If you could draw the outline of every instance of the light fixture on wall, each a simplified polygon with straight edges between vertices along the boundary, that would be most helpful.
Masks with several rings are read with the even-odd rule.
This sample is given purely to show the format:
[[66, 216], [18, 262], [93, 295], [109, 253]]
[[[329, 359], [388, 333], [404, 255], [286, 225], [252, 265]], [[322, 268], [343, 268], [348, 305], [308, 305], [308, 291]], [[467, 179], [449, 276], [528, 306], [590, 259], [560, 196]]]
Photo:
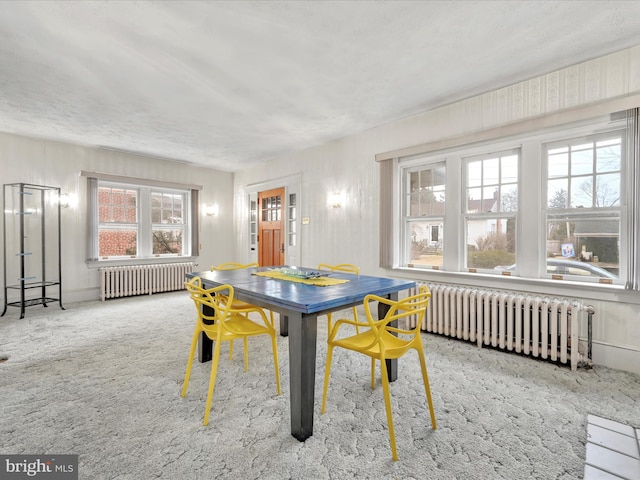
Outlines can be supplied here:
[[68, 208], [74, 204], [75, 204], [75, 197], [70, 194], [64, 193], [63, 193], [59, 195], [59, 203], [60, 207], [64, 208]]
[[329, 207], [334, 208], [341, 208], [344, 202], [344, 195], [340, 192], [336, 192], [328, 195], [328, 203]]
[[205, 214], [208, 216], [217, 216], [219, 212], [219, 209], [217, 204], [209, 204], [205, 206]]

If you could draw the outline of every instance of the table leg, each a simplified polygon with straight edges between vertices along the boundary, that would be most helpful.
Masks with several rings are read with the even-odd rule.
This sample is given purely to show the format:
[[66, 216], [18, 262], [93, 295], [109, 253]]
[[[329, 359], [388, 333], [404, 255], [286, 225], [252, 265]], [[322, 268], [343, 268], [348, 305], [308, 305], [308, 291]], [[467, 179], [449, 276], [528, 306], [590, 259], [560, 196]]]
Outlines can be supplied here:
[[[203, 332], [199, 336], [197, 355], [198, 355], [198, 361], [202, 363], [207, 362], [212, 360], [213, 345], [213, 341]], [[213, 309], [207, 305], [203, 305], [202, 309], [205, 315], [213, 315]], [[205, 319], [205, 323], [213, 323], [213, 322], [206, 320]]]
[[288, 316], [283, 314], [280, 314], [280, 335], [284, 337], [288, 337]]
[[[388, 378], [389, 382], [393, 382], [397, 379], [398, 373], [397, 359], [390, 360], [386, 360], [386, 365], [388, 374]], [[386, 315], [389, 310], [389, 305], [380, 303], [378, 305], [378, 319], [382, 319]], [[398, 300], [398, 293], [397, 292], [387, 295], [387, 298], [396, 301]], [[389, 325], [397, 327], [398, 323], [396, 319], [396, 321], [390, 322]]]
[[303, 315], [293, 311], [289, 318], [289, 349], [290, 385], [291, 434], [300, 441], [304, 441], [313, 434], [314, 394], [315, 381], [317, 324], [317, 315]]

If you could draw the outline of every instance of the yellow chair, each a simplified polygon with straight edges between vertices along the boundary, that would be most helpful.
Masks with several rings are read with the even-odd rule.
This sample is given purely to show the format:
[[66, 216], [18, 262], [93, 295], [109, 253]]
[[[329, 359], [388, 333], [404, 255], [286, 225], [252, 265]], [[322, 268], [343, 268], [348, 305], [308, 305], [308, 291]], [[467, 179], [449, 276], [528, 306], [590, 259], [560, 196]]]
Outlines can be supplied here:
[[[232, 308], [234, 291], [233, 286], [225, 285], [209, 289], [203, 289], [201, 278], [196, 276], [184, 284], [195, 304], [197, 312], [197, 321], [192, 340], [182, 393], [182, 398], [186, 395], [191, 371], [198, 341], [200, 335], [203, 331], [215, 344], [213, 355], [206, 406], [203, 425], [208, 425], [209, 417], [217, 373], [221, 343], [241, 338], [245, 340], [244, 359], [244, 369], [248, 372], [248, 352], [246, 339], [252, 336], [267, 335], [271, 337], [278, 396], [281, 392], [279, 366], [276, 338], [276, 331], [272, 322], [267, 317], [262, 309], [257, 307], [250, 311], [246, 308], [239, 311]], [[249, 319], [249, 313], [257, 313], [261, 318], [263, 325]], [[205, 321], [214, 322], [208, 325]]]
[[[335, 325], [329, 333], [328, 348], [321, 414], [325, 412], [332, 357], [334, 347], [340, 347], [367, 355], [374, 360], [380, 360], [385, 405], [393, 460], [397, 462], [397, 456], [387, 369], [385, 361], [391, 359], [398, 359], [411, 349], [415, 349], [419, 357], [424, 385], [433, 429], [437, 428], [428, 377], [425, 355], [420, 332], [420, 328], [430, 297], [430, 293], [427, 287], [423, 286], [417, 295], [410, 296], [398, 301], [394, 301], [374, 295], [368, 295], [364, 301], [365, 311], [368, 323], [361, 322], [359, 326], [370, 328], [362, 333], [343, 338], [338, 338], [338, 332], [341, 326], [348, 324], [354, 326], [356, 322], [344, 319], [338, 320]], [[383, 319], [374, 321], [370, 308], [370, 302], [380, 302], [389, 305], [389, 311]], [[417, 315], [416, 327], [410, 330], [397, 327], [389, 323], [405, 319], [412, 315]]]
[[[318, 267], [319, 270], [326, 270], [344, 272], [359, 275], [359, 267], [351, 264], [347, 264], [329, 265], [321, 262]], [[357, 307], [353, 305], [352, 309], [356, 332], [358, 334], [360, 325], [358, 318]], [[373, 357], [371, 363], [371, 388], [375, 389], [375, 359]], [[327, 314], [328, 320], [328, 331], [330, 332], [332, 328], [332, 313]]]
[[[359, 267], [351, 264], [343, 264], [331, 265], [323, 263], [318, 264], [318, 270], [329, 270], [332, 272], [336, 271], [341, 272], [354, 274], [359, 275]], [[328, 331], [330, 331], [332, 327], [332, 313], [327, 314], [328, 320]], [[358, 322], [357, 306], [354, 306], [352, 310], [353, 311], [354, 321]], [[356, 330], [360, 327], [356, 326]]]
[[[242, 269], [259, 267], [258, 263], [243, 264], [235, 262], [227, 262], [214, 266], [210, 266], [210, 271], [220, 271]], [[259, 307], [256, 306], [238, 299], [234, 299], [232, 303], [232, 308], [237, 311], [253, 311]], [[230, 342], [229, 355], [229, 359], [233, 359], [233, 342]], [[274, 323], [273, 312], [269, 311], [271, 323]], [[247, 340], [245, 337], [244, 342], [245, 352], [247, 348]]]

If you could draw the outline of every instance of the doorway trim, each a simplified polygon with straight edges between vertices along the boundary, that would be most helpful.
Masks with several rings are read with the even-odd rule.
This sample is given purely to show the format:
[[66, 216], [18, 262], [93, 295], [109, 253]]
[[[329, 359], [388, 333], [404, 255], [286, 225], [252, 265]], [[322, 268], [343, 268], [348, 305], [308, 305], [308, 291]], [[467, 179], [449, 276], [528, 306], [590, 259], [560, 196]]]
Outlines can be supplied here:
[[[242, 224], [245, 225], [245, 230], [248, 234], [243, 236], [245, 239], [244, 251], [248, 253], [249, 262], [258, 262], [258, 253], [257, 249], [251, 250], [249, 229], [250, 227], [250, 201], [254, 198], [257, 202], [258, 192], [284, 187], [283, 212], [285, 220], [285, 253], [284, 260], [286, 265], [300, 265], [301, 259], [301, 241], [302, 237], [301, 224], [301, 207], [302, 203], [301, 190], [302, 174], [298, 174], [262, 182], [250, 184], [245, 187], [245, 205]], [[290, 195], [295, 195], [296, 201], [296, 218], [290, 221]], [[290, 245], [291, 231], [295, 227], [296, 239], [295, 245]]]

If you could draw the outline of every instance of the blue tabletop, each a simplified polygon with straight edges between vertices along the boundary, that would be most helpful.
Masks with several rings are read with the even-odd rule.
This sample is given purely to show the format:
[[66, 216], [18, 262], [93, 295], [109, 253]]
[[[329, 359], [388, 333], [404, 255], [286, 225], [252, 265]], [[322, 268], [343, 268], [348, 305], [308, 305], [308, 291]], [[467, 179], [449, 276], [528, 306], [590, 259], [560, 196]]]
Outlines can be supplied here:
[[237, 297], [244, 300], [253, 301], [307, 314], [316, 313], [329, 310], [356, 303], [361, 303], [366, 295], [371, 294], [382, 296], [414, 287], [416, 282], [406, 280], [332, 272], [331, 278], [349, 279], [347, 283], [323, 287], [253, 275], [255, 272], [268, 270], [275, 267], [260, 267], [247, 269], [195, 272], [187, 273], [188, 279], [197, 276], [201, 277], [205, 287], [210, 287], [226, 284], [233, 286]]

